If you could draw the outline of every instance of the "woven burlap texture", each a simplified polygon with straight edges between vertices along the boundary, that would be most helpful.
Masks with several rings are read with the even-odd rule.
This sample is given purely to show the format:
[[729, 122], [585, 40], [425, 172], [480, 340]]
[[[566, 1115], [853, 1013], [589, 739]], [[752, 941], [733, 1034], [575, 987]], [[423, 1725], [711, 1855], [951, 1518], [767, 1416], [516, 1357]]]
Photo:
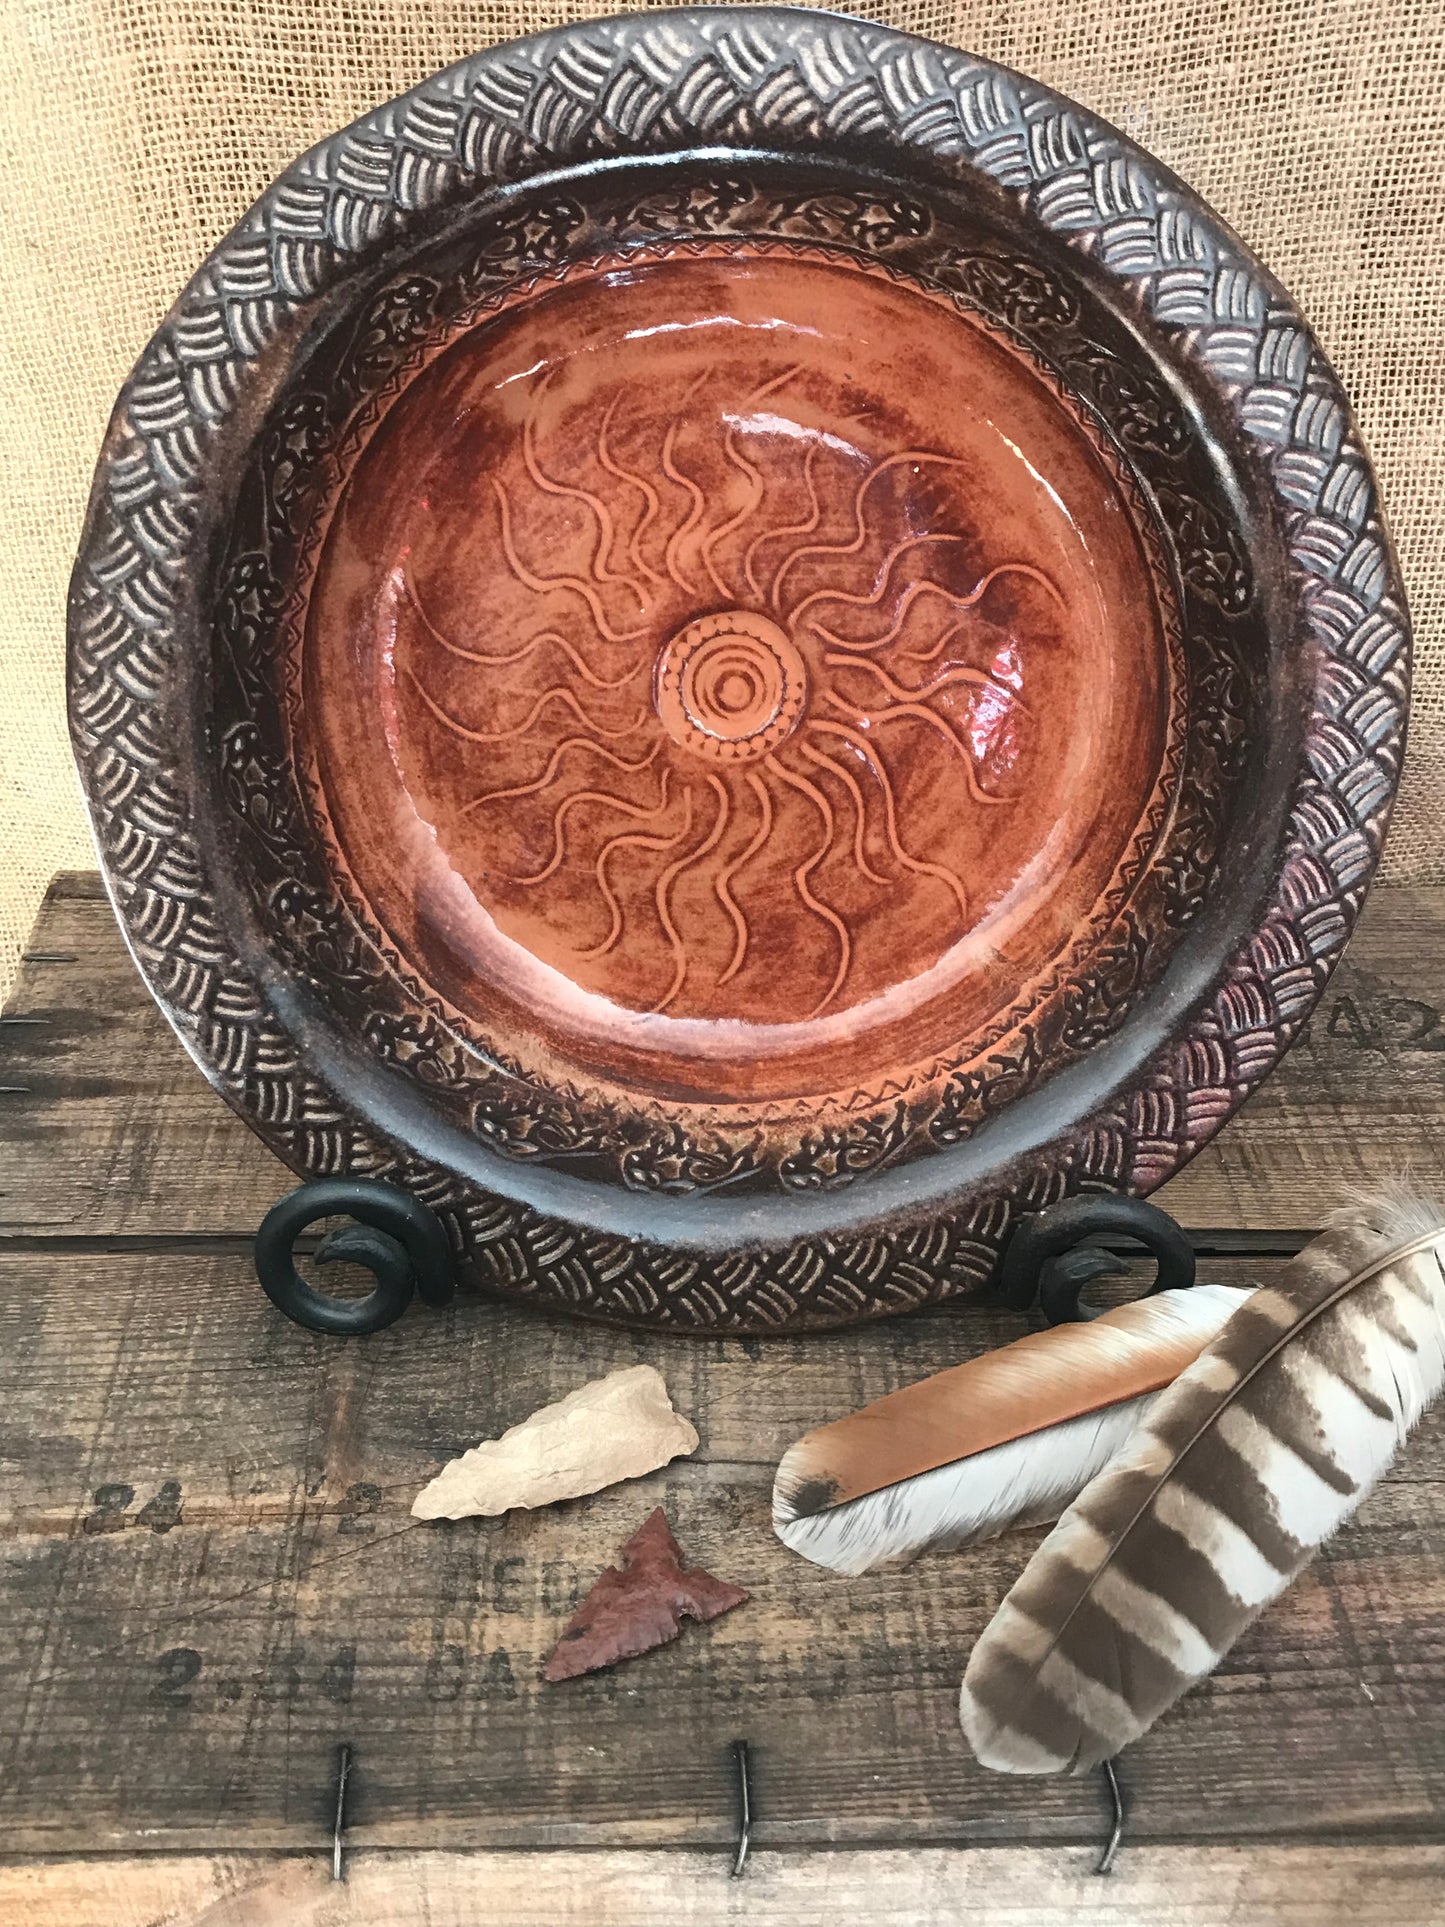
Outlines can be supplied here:
[[[55, 868], [93, 861], [65, 736], [62, 677], [65, 588], [99, 441], [117, 386], [192, 270], [278, 170], [314, 141], [464, 53], [581, 15], [566, 6], [397, 0], [0, 0], [0, 372], [0, 601], [7, 623], [0, 681], [0, 985], [9, 978], [44, 885]], [[1387, 859], [1387, 875], [1418, 880], [1445, 877], [1445, 551], [1438, 520], [1445, 489], [1445, 34], [1439, 0], [894, 0], [871, 9], [876, 19], [987, 55], [1036, 76], [1107, 117], [1173, 167], [1243, 234], [1297, 296], [1353, 397], [1376, 461], [1411, 600], [1417, 644], [1411, 749]]]

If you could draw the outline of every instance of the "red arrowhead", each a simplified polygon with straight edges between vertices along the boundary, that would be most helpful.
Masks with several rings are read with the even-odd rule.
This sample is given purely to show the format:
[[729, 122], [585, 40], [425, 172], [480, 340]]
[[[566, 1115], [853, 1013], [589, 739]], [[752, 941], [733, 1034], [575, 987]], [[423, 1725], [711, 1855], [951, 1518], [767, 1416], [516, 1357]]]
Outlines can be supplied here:
[[683, 1568], [681, 1552], [661, 1508], [657, 1508], [622, 1549], [622, 1566], [605, 1568], [574, 1615], [545, 1664], [544, 1678], [554, 1682], [604, 1668], [671, 1642], [681, 1634], [684, 1620], [709, 1621], [747, 1601], [747, 1591], [719, 1580], [701, 1568]]

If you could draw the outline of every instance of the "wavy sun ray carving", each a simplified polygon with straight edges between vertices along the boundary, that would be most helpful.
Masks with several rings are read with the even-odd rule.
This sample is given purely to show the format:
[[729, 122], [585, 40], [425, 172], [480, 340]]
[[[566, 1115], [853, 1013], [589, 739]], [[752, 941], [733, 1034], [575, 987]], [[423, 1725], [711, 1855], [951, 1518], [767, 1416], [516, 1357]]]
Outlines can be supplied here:
[[[767, 968], [758, 929], [802, 933], [813, 985], [797, 1016], [815, 1018], [846, 1005], [861, 925], [902, 889], [931, 893], [926, 911], [953, 942], [974, 917], [967, 880], [912, 825], [921, 788], [980, 812], [1006, 809], [1020, 744], [1032, 725], [1018, 649], [990, 617], [1028, 600], [1058, 616], [1064, 600], [1046, 573], [1024, 561], [988, 561], [950, 507], [968, 479], [953, 456], [919, 447], [866, 462], [845, 444], [772, 413], [800, 372], [788, 367], [732, 410], [684, 409], [660, 436], [628, 423], [625, 394], [562, 409], [547, 376], [535, 382], [514, 450], [488, 477], [507, 606], [476, 606], [460, 636], [436, 609], [469, 607], [452, 586], [442, 601], [408, 569], [404, 605], [416, 645], [403, 670], [432, 723], [454, 742], [494, 752], [509, 780], [483, 786], [461, 806], [499, 850], [532, 858], [501, 868], [515, 901], [557, 892], [579, 978], [631, 946], [655, 959], [639, 1009], [727, 1015], [726, 988], [750, 968]], [[487, 672], [461, 681], [448, 663]]]

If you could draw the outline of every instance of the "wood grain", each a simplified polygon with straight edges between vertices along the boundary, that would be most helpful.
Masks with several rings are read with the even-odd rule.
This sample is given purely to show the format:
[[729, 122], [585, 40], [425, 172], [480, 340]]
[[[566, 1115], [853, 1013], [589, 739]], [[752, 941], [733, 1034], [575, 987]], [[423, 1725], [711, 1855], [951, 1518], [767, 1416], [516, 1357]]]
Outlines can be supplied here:
[[1114, 1927], [1339, 1927], [1369, 1920], [1383, 1927], [1438, 1927], [1445, 1884], [1445, 1846], [1405, 1848], [1135, 1849], [1124, 1855], [1107, 1881], [1093, 1878], [1094, 1855], [1086, 1850], [879, 1851], [755, 1854], [743, 1881], [731, 1882], [717, 1856], [661, 1852], [545, 1853], [361, 1853], [350, 1857], [346, 1882], [334, 1884], [322, 1857], [153, 1855], [117, 1861], [75, 1861], [0, 1870], [0, 1918], [35, 1927], [298, 1927], [477, 1927], [656, 1927], [758, 1927], [831, 1927], [851, 1914], [875, 1927], [1075, 1927], [1096, 1920]]
[[[0, 1036], [0, 1232], [14, 1236], [130, 1238], [227, 1235], [247, 1238], [264, 1212], [293, 1180], [211, 1091], [165, 1024], [129, 962], [97, 878], [79, 872], [58, 878], [50, 890], [7, 1014], [13, 1019]], [[1346, 1187], [1409, 1165], [1421, 1182], [1445, 1181], [1445, 1042], [1438, 958], [1445, 913], [1445, 889], [1379, 889], [1369, 898], [1358, 931], [1315, 1016], [1278, 1071], [1215, 1140], [1157, 1198], [1205, 1241], [1235, 1242], [1242, 1228], [1291, 1249]]]
[[[340, 1343], [296, 1330], [265, 1304], [241, 1255], [188, 1253], [0, 1258], [0, 1358], [7, 1360], [0, 1485], [0, 1836], [11, 1850], [297, 1847], [323, 1838], [333, 1747], [353, 1743], [356, 1842], [388, 1846], [725, 1845], [732, 1830], [731, 1737], [753, 1742], [761, 1844], [1088, 1843], [1100, 1834], [1101, 1794], [1093, 1782], [1001, 1780], [971, 1764], [954, 1710], [964, 1657], [1038, 1534], [889, 1574], [844, 1581], [786, 1553], [769, 1530], [770, 1475], [783, 1444], [814, 1423], [1020, 1330], [1006, 1313], [930, 1314], [853, 1336], [703, 1345], [559, 1324], [477, 1301]], [[1389, 1483], [1207, 1684], [1126, 1757], [1133, 1840], [1430, 1839], [1445, 1800], [1445, 1414], [1427, 1423]], [[411, 1522], [410, 1498], [447, 1456], [602, 1370], [652, 1360], [705, 1441], [695, 1458], [585, 1500], [497, 1521]], [[592, 1578], [659, 1502], [689, 1556], [752, 1592], [750, 1605], [617, 1672], [552, 1687], [538, 1679], [546, 1653]], [[1213, 1261], [1207, 1275], [1235, 1281], [1278, 1262]]]
[[[651, 1894], [670, 1919], [722, 1921], [767, 1902], [780, 1922], [816, 1918], [820, 1892], [883, 1919], [1061, 1919], [1135, 1890], [1078, 1876], [1106, 1823], [1097, 1783], [1005, 1781], [971, 1764], [954, 1708], [964, 1657], [1037, 1535], [852, 1581], [787, 1555], [768, 1528], [771, 1469], [800, 1432], [1021, 1331], [1004, 1312], [960, 1307], [813, 1339], [695, 1342], [618, 1333], [470, 1299], [363, 1340], [320, 1339], [282, 1321], [255, 1286], [245, 1236], [288, 1179], [212, 1096], [162, 1026], [121, 951], [93, 879], [64, 879], [48, 898], [17, 999], [0, 1039], [3, 1206], [0, 1258], [0, 1839], [10, 1855], [315, 1854], [325, 1845], [335, 1745], [355, 1746], [352, 1899], [317, 1885], [316, 1862], [186, 1858], [170, 1872], [120, 1859], [99, 1922], [465, 1919], [472, 1889], [439, 1850], [589, 1849], [586, 1885], [570, 1852], [530, 1864], [491, 1859], [497, 1919], [633, 1919]], [[1254, 1920], [1445, 1917], [1439, 1850], [1445, 1795], [1445, 1418], [1434, 1417], [1360, 1516], [1203, 1686], [1125, 1758], [1138, 1906], [1113, 1918], [1159, 1921]], [[1421, 1016], [1445, 893], [1377, 895], [1353, 962], [1334, 982], [1349, 1016], [1326, 1014], [1268, 1089], [1219, 1143], [1236, 1176], [1193, 1219], [1269, 1249], [1315, 1221], [1341, 1181], [1412, 1158], [1424, 1178], [1441, 1171], [1440, 1055]], [[704, 1441], [696, 1457], [638, 1482], [535, 1515], [419, 1526], [409, 1500], [448, 1456], [609, 1368], [655, 1362]], [[750, 1605], [609, 1676], [543, 1687], [540, 1661], [590, 1580], [659, 1501], [689, 1556], [753, 1592]], [[814, 1881], [776, 1853], [733, 1890], [709, 1861], [617, 1849], [726, 1849], [734, 1824], [728, 1745], [738, 1734], [755, 1750], [759, 1849], [846, 1847]], [[34, 1867], [1, 1875], [0, 1918], [79, 1920], [84, 1871]], [[1276, 1258], [1207, 1259], [1205, 1275], [1231, 1283], [1266, 1278]], [[1037, 1880], [1007, 1889], [1011, 1850], [1027, 1846]]]

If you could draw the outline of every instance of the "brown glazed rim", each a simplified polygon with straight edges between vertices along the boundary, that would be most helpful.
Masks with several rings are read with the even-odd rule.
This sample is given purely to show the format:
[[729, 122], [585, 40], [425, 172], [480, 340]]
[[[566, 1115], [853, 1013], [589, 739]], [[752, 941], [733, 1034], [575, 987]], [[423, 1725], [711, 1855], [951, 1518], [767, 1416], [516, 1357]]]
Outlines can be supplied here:
[[[439, 1208], [465, 1270], [485, 1286], [617, 1320], [698, 1330], [771, 1331], [836, 1324], [937, 1300], [986, 1278], [1017, 1214], [1082, 1188], [1144, 1193], [1179, 1169], [1273, 1067], [1310, 1012], [1349, 934], [1377, 860], [1399, 775], [1408, 697], [1408, 617], [1371, 473], [1344, 394], [1289, 298], [1229, 229], [1156, 160], [1051, 90], [979, 59], [843, 16], [753, 7], [683, 11], [573, 25], [471, 57], [323, 143], [281, 176], [196, 274], [123, 389], [98, 468], [71, 594], [68, 675], [72, 735], [106, 876], [126, 938], [153, 993], [209, 1079], [296, 1171], [380, 1175]], [[1210, 429], [1257, 486], [1289, 569], [1270, 612], [1290, 651], [1289, 713], [1303, 731], [1278, 834], [1242, 850], [1248, 918], [1180, 950], [1165, 977], [1166, 1031], [1125, 1030], [949, 1153], [799, 1196], [718, 1200], [635, 1195], [501, 1156], [440, 1122], [420, 1092], [330, 1025], [318, 985], [279, 962], [217, 830], [205, 702], [211, 572], [234, 506], [235, 479], [293, 343], [345, 300], [348, 283], [526, 184], [621, 162], [789, 157], [892, 176], [980, 202], [1075, 254], [1080, 276], [1104, 282], [1210, 397]]]

